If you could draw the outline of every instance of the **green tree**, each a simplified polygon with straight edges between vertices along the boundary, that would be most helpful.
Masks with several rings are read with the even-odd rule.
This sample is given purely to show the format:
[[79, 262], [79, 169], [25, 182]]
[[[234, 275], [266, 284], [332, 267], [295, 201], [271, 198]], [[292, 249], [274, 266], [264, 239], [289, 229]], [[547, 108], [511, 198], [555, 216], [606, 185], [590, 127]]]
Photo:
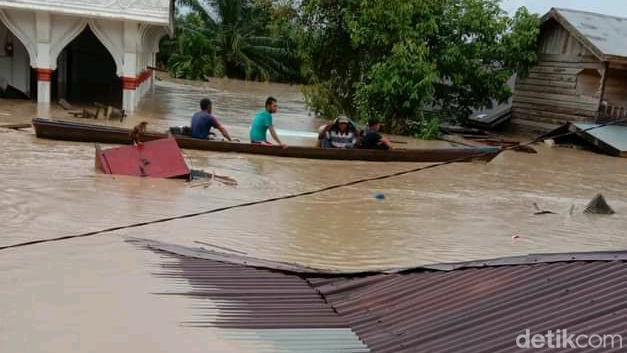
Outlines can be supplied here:
[[498, 0], [444, 0], [440, 1], [420, 0], [307, 0], [304, 5], [304, 22], [308, 30], [307, 36], [309, 64], [316, 84], [325, 86], [323, 93], [332, 97], [311, 99], [307, 101], [336, 103], [346, 112], [362, 119], [375, 115], [385, 120], [392, 131], [406, 133], [420, 126], [433, 125], [431, 117], [425, 118], [423, 112], [426, 108], [438, 110], [443, 115], [458, 119], [466, 117], [471, 109], [488, 106], [492, 99], [503, 101], [512, 95], [506, 83], [515, 71], [524, 75], [528, 67], [535, 62], [535, 49], [539, 22], [536, 16], [530, 14], [523, 8], [511, 19], [500, 9]]
[[290, 80], [298, 76], [298, 64], [294, 59], [296, 55], [288, 40], [281, 36], [271, 36], [270, 28], [273, 20], [274, 8], [271, 1], [261, 0], [252, 1], [240, 0], [212, 0], [206, 3], [201, 0], [183, 0], [182, 5], [187, 6], [191, 14], [177, 17], [176, 39], [162, 42], [162, 47], [168, 54], [167, 65], [172, 74], [178, 77], [197, 79], [215, 75], [235, 78], [261, 80], [278, 79]]

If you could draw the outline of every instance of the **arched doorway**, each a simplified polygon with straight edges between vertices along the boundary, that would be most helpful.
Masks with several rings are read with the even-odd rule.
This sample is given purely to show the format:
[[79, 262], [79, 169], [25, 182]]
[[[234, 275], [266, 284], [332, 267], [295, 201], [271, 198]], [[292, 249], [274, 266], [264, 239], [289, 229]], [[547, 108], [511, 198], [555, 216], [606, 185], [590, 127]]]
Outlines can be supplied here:
[[0, 97], [14, 99], [18, 98], [30, 99], [36, 90], [36, 86], [31, 78], [34, 77], [30, 65], [30, 57], [25, 47], [22, 43], [1, 20], [0, 23]]
[[116, 74], [116, 63], [109, 52], [96, 36], [88, 25], [79, 35], [66, 46], [57, 59], [57, 68], [52, 81], [52, 93], [53, 99], [64, 99], [72, 103], [85, 104], [101, 103], [118, 107], [122, 107], [122, 86], [120, 78]]

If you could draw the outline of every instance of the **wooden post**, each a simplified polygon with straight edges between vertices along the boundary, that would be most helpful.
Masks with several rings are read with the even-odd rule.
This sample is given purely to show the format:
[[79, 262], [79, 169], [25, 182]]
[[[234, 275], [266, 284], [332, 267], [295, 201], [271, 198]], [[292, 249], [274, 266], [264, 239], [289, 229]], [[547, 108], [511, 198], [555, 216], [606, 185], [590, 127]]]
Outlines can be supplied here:
[[609, 66], [609, 62], [607, 61], [605, 62], [604, 63], [604, 69], [601, 80], [599, 103], [596, 120], [599, 121], [601, 113], [601, 108], [603, 105], [603, 101], [605, 93], [606, 87], [606, 83], [608, 74]]

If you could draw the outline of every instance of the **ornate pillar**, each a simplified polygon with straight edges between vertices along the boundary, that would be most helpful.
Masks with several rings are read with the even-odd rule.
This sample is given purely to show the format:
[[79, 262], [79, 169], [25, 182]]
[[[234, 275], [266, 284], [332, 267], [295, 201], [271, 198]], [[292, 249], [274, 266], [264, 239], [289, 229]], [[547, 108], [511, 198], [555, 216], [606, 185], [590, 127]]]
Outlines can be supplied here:
[[52, 69], [44, 68], [36, 68], [37, 82], [37, 99], [38, 103], [50, 103], [51, 99], [51, 79], [53, 71]]
[[36, 71], [37, 75], [37, 99], [38, 103], [50, 103], [51, 99], [51, 78], [53, 70], [51, 69], [50, 54], [50, 39], [51, 25], [49, 13], [43, 12], [36, 12], [35, 22], [37, 45], [37, 67]]
[[134, 111], [138, 101], [138, 95], [137, 90], [138, 86], [137, 67], [137, 44], [139, 33], [139, 25], [134, 22], [124, 22], [124, 30], [123, 34], [124, 44], [123, 71], [122, 79], [123, 91], [123, 109], [128, 112], [132, 112]]

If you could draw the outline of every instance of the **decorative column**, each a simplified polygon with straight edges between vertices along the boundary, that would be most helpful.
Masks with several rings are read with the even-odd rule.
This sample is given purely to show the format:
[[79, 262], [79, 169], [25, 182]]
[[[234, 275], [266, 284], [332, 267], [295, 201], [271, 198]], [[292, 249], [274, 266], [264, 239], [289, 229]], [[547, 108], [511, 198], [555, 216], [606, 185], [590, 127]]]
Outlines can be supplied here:
[[38, 103], [50, 103], [51, 99], [51, 78], [53, 70], [51, 69], [50, 50], [50, 39], [51, 25], [49, 13], [43, 12], [37, 12], [35, 18], [35, 23], [37, 46], [37, 97]]
[[138, 85], [137, 68], [137, 45], [139, 33], [139, 25], [134, 22], [124, 22], [123, 42], [124, 46], [123, 69], [122, 81], [123, 89], [123, 109], [130, 113], [134, 111], [138, 101], [138, 96], [137, 89]]
[[137, 99], [137, 78], [133, 77], [122, 77], [123, 95], [123, 109], [128, 112], [133, 112], [135, 108], [135, 103]]

